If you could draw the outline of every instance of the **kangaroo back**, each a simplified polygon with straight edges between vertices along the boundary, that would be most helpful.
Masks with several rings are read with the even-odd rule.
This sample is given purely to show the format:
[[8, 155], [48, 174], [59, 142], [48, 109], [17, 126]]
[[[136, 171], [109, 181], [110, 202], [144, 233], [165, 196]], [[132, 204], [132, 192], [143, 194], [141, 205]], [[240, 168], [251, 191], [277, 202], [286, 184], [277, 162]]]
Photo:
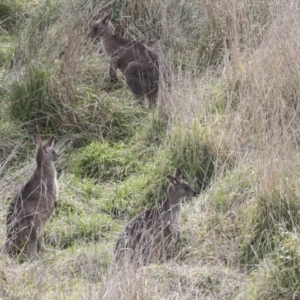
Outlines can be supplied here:
[[5, 248], [8, 253], [23, 250], [26, 245], [27, 247], [28, 256], [32, 258], [37, 256], [37, 244], [44, 249], [43, 234], [46, 223], [52, 214], [56, 205], [58, 188], [56, 178], [56, 171], [53, 162], [58, 159], [58, 155], [52, 146], [54, 137], [50, 137], [44, 144], [38, 135], [33, 135], [36, 146], [36, 161], [37, 165], [35, 171], [30, 179], [12, 201], [9, 206], [6, 220], [7, 232], [7, 236]]
[[169, 184], [165, 201], [162, 203], [154, 206], [153, 208], [141, 213], [129, 221], [119, 236], [115, 248], [115, 260], [118, 261], [121, 259], [124, 261], [132, 262], [137, 265], [146, 264], [159, 259], [171, 241], [177, 242], [180, 234], [179, 227], [181, 211], [181, 199], [184, 197], [194, 197], [197, 193], [188, 183], [181, 178], [181, 171], [177, 168], [173, 176], [168, 175]]

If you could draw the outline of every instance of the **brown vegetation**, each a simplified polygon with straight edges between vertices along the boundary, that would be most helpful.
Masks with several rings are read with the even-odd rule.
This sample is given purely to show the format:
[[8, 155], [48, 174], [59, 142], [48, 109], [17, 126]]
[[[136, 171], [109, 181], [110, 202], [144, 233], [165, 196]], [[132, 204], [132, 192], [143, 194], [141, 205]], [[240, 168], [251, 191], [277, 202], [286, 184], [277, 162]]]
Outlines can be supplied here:
[[[160, 81], [156, 108], [150, 111], [135, 102], [129, 89], [117, 89], [120, 85], [106, 81], [110, 59], [97, 39], [87, 41], [90, 23], [107, 4], [104, 0], [45, 1], [30, 7], [27, 15], [21, 22], [18, 39], [10, 38], [9, 43], [0, 35], [0, 63], [1, 67], [0, 100], [2, 109], [0, 113], [0, 192], [3, 205], [0, 209], [0, 240], [5, 241], [5, 214], [18, 183], [33, 172], [29, 138], [34, 129], [46, 135], [53, 131], [59, 138], [59, 148], [65, 153], [58, 162], [64, 171], [59, 180], [60, 196], [56, 213], [47, 224], [44, 241], [57, 251], [33, 262], [12, 258], [7, 255], [0, 256], [0, 296], [4, 299], [176, 299], [299, 299], [300, 191], [299, 179], [300, 161], [299, 132], [300, 100], [300, 1], [220, 0], [110, 1], [111, 20], [119, 34], [128, 40], [144, 41], [170, 64], [173, 89], [164, 89]], [[201, 193], [197, 197], [182, 204], [180, 225], [181, 239], [173, 248], [172, 242], [162, 259], [136, 269], [127, 264], [117, 270], [112, 263], [115, 243], [120, 231], [131, 218], [163, 201], [167, 187], [165, 177], [176, 166], [183, 167], [186, 180]], [[10, 70], [8, 57], [12, 57], [14, 64]], [[61, 50], [66, 54], [59, 59]]]

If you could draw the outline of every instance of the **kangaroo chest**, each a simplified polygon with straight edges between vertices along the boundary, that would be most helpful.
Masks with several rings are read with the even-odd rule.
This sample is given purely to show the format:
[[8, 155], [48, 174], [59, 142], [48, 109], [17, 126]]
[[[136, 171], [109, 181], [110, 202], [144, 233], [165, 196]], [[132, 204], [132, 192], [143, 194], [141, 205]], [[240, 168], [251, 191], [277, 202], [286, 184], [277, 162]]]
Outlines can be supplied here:
[[165, 223], [172, 224], [179, 224], [181, 216], [181, 203], [177, 203], [179, 204], [172, 205], [167, 211], [166, 210], [162, 216], [162, 218]]

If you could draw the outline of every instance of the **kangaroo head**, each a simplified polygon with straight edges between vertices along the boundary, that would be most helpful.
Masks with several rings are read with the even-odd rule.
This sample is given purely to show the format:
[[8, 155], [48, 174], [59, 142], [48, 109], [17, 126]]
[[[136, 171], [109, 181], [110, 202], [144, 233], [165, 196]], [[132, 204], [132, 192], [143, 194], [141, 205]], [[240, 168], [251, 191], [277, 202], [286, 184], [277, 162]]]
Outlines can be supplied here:
[[110, 23], [111, 15], [111, 14], [108, 9], [104, 9], [101, 14], [101, 16], [99, 20], [95, 23], [89, 35], [91, 38], [102, 37], [106, 37], [111, 36], [115, 34], [115, 29], [111, 22]]
[[181, 197], [193, 197], [195, 196], [199, 193], [193, 189], [186, 181], [181, 178], [181, 171], [178, 167], [176, 169], [173, 176], [167, 174], [167, 178], [170, 184], [168, 190], [168, 191], [172, 193], [172, 196], [183, 198]]
[[55, 161], [57, 160], [59, 156], [58, 154], [52, 146], [54, 139], [54, 137], [52, 136], [45, 142], [43, 144], [43, 142], [39, 135], [35, 134], [33, 136], [34, 142], [37, 148], [36, 157], [37, 163], [40, 167], [43, 163], [46, 163], [51, 161]]

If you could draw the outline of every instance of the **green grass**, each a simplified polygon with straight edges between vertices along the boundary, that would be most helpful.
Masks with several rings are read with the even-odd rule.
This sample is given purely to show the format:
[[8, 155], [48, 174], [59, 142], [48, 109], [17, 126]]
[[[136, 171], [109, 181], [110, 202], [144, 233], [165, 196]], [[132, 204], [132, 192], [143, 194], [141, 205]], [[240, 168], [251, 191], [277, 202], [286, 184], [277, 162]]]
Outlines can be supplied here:
[[[109, 60], [99, 41], [87, 38], [91, 25], [107, 2], [101, 1], [29, 1], [5, 0], [0, 6], [0, 193], [2, 201], [0, 209], [0, 242], [4, 242], [6, 233], [5, 222], [8, 204], [33, 173], [35, 161], [32, 133], [38, 133], [44, 137], [55, 135], [55, 145], [61, 157], [54, 163], [58, 171], [59, 193], [57, 209], [45, 229], [46, 246], [54, 251], [41, 252], [38, 259], [30, 261], [23, 255], [12, 257], [2, 253], [0, 257], [0, 299], [189, 299], [193, 298], [224, 299], [299, 299], [299, 167], [299, 77], [299, 4], [275, 0], [267, 1], [166, 1], [115, 1], [111, 6], [112, 20], [119, 34], [144, 42], [155, 50], [170, 67], [170, 87], [160, 87], [157, 107], [153, 109], [137, 104], [130, 90], [126, 87], [124, 76], [118, 71], [119, 81], [115, 84], [109, 80]], [[161, 261], [134, 270], [113, 267], [113, 250], [118, 234], [129, 219], [165, 199], [168, 183], [166, 176], [173, 173], [176, 167], [182, 168], [183, 176], [201, 195], [182, 202], [181, 238], [177, 245], [171, 245]]]
[[74, 158], [74, 174], [85, 177], [94, 178], [100, 181], [121, 181], [139, 169], [139, 164], [135, 160], [135, 154], [132, 150], [131, 154], [124, 143], [120, 142], [111, 146], [106, 142], [93, 142], [79, 151]]
[[272, 299], [278, 297], [282, 299], [297, 298], [299, 297], [299, 243], [299, 235], [296, 233], [284, 232], [283, 230], [277, 238], [277, 246], [272, 254], [264, 258], [264, 263], [262, 263], [259, 269], [254, 272], [249, 279], [249, 290], [255, 298], [262, 297]]
[[30, 123], [35, 126], [39, 126], [46, 129], [49, 128], [53, 129], [62, 125], [63, 120], [62, 113], [62, 107], [56, 95], [51, 92], [50, 83], [50, 74], [47, 70], [43, 70], [41, 66], [29, 69], [23, 83], [16, 83], [12, 86], [11, 99], [11, 115], [13, 119], [26, 123]]
[[[249, 267], [254, 266], [266, 255], [273, 252], [273, 251], [278, 245], [278, 238], [282, 231], [292, 232], [294, 227], [298, 225], [298, 216], [299, 206], [296, 198], [292, 191], [287, 190], [287, 197], [281, 197], [275, 193], [271, 197], [259, 196], [254, 203], [250, 204], [247, 210], [246, 214], [250, 214], [248, 218], [249, 222], [244, 228], [240, 241], [240, 247], [242, 254], [242, 262], [246, 263]], [[251, 235], [247, 234], [251, 230]]]
[[10, 0], [3, 0], [0, 4], [0, 13], [1, 29], [6, 30], [12, 32], [14, 32], [16, 28], [16, 25], [19, 19], [23, 9], [22, 7], [22, 3], [20, 1]]

